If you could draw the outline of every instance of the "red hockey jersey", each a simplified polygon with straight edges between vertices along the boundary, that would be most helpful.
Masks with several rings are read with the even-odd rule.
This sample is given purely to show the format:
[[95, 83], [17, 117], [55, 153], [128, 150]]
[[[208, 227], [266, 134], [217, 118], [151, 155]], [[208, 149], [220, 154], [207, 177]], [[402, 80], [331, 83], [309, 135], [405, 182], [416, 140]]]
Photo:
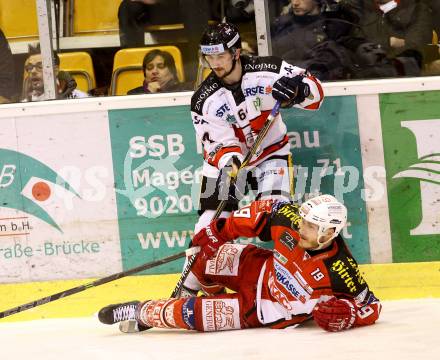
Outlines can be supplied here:
[[275, 327], [283, 327], [300, 323], [311, 317], [312, 311], [316, 304], [334, 297], [348, 299], [356, 306], [357, 312], [354, 326], [368, 325], [374, 323], [379, 316], [381, 306], [359, 271], [358, 265], [341, 237], [337, 237], [329, 248], [316, 251], [308, 251], [297, 246], [299, 238], [298, 225], [301, 218], [298, 212], [300, 206], [285, 202], [274, 203], [270, 200], [256, 201], [247, 206], [236, 211], [226, 221], [222, 231], [225, 236], [231, 239], [257, 236], [264, 241], [274, 241], [273, 256], [268, 259], [261, 270], [257, 287], [257, 305], [258, 317], [261, 323], [271, 325]]

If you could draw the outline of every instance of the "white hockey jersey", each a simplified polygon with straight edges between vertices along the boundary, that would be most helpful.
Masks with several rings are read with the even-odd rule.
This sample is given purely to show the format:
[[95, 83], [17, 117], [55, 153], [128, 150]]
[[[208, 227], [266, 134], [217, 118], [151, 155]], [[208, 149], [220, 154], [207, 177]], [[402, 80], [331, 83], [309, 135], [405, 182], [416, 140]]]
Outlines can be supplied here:
[[[305, 75], [303, 81], [310, 86], [310, 95], [301, 103], [294, 106], [308, 110], [318, 110], [324, 97], [320, 81], [308, 73], [303, 69], [289, 64], [277, 57], [256, 57], [240, 56], [243, 73], [241, 83], [232, 86], [224, 85], [212, 72], [192, 96], [191, 107], [191, 116], [197, 135], [202, 142], [204, 150], [204, 175], [215, 177], [219, 169], [223, 167], [234, 154], [242, 160], [251, 147], [276, 101], [272, 96], [272, 87], [275, 81], [283, 76], [292, 77], [299, 75]], [[270, 155], [285, 155], [289, 153], [290, 149], [286, 133], [287, 129], [280, 115], [278, 115], [256, 154], [249, 164], [258, 164]]]

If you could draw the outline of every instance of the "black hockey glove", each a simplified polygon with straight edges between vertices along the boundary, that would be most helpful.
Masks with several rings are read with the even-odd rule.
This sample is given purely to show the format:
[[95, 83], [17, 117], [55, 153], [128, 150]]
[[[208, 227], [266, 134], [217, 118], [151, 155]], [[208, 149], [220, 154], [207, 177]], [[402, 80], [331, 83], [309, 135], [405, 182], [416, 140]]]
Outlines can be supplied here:
[[296, 104], [298, 104], [304, 101], [306, 97], [308, 97], [310, 93], [309, 85], [302, 81], [305, 76], [299, 75], [292, 78], [286, 77], [282, 77], [273, 84], [272, 95], [275, 100], [281, 101], [282, 107], [290, 107]]
[[246, 179], [244, 172], [239, 172], [242, 174], [238, 174], [238, 171], [241, 165], [241, 162], [237, 156], [233, 156], [224, 167], [220, 171], [218, 180], [219, 192], [219, 200], [227, 200], [228, 203], [237, 204], [243, 196], [244, 192], [245, 185]]

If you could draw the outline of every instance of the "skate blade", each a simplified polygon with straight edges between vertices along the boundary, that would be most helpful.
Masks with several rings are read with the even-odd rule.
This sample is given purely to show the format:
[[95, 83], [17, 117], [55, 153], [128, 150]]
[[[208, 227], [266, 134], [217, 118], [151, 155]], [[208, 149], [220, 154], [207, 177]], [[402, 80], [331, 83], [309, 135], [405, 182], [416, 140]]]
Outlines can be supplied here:
[[126, 321], [121, 321], [119, 324], [119, 330], [124, 333], [136, 333], [140, 332], [137, 321], [135, 320], [124, 320]]
[[119, 322], [119, 330], [124, 333], [138, 333], [150, 329], [150, 327], [148, 327], [141, 325], [135, 320], [127, 320]]

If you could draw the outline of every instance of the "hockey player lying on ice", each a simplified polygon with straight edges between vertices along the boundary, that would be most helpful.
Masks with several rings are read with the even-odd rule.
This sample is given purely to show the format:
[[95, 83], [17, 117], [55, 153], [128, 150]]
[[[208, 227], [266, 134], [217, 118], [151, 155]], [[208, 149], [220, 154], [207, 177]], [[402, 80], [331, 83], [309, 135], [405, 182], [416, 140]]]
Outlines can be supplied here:
[[[216, 331], [262, 327], [283, 328], [301, 323], [312, 317], [321, 328], [328, 331], [340, 331], [354, 327], [373, 324], [379, 317], [381, 306], [361, 275], [356, 262], [339, 234], [346, 222], [347, 212], [345, 206], [329, 195], [322, 195], [311, 199], [299, 206], [288, 202], [256, 201], [236, 211], [227, 219], [222, 218], [214, 221], [194, 237], [192, 245], [200, 247], [200, 252], [185, 285], [195, 290], [202, 290], [207, 296], [132, 302], [107, 306], [99, 312], [99, 321], [108, 324], [135, 318], [140, 328], [158, 327], [191, 329], [201, 331]], [[274, 241], [273, 251], [250, 245], [234, 244], [233, 240], [239, 237], [257, 237], [264, 241]], [[222, 291], [224, 287], [234, 290], [234, 294], [227, 294]]]

